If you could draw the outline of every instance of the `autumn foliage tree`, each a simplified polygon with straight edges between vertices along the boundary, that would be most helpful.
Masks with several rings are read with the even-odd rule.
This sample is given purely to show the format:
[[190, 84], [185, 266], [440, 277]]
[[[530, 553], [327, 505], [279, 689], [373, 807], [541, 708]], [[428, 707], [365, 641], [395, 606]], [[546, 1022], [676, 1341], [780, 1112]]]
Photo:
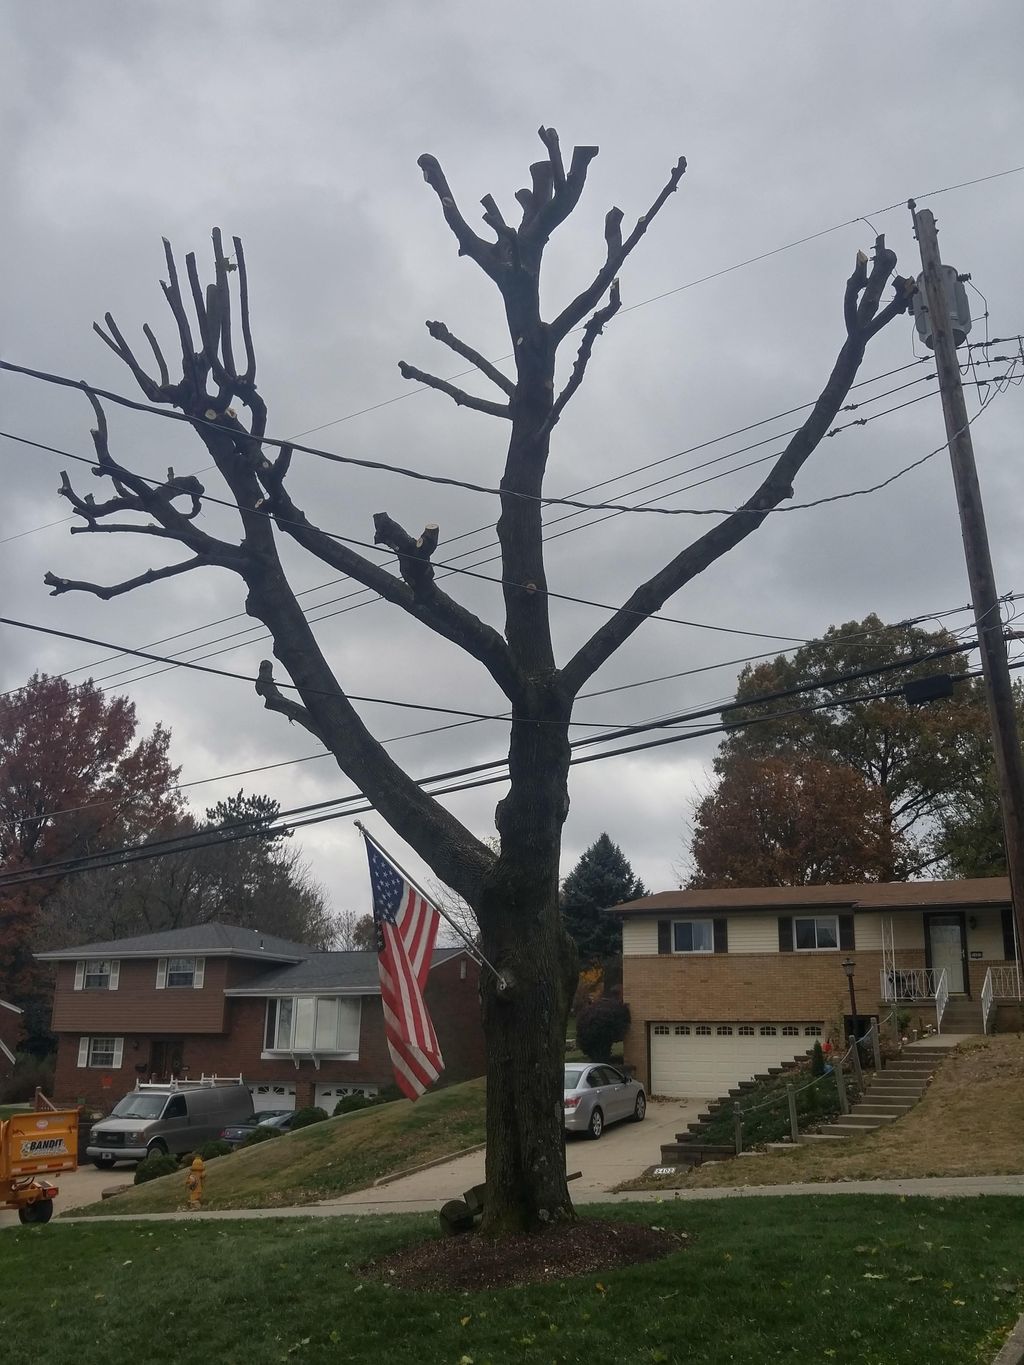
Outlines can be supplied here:
[[[139, 736], [135, 707], [126, 697], [108, 696], [90, 681], [76, 684], [37, 672], [26, 685], [0, 699], [0, 875], [26, 873], [52, 863], [116, 847], [174, 827], [180, 817], [180, 802], [174, 787], [178, 771], [168, 760], [169, 732], [158, 724], [150, 734]], [[32, 957], [41, 912], [62, 884], [58, 874], [0, 890], [0, 997], [35, 1006], [46, 992], [43, 973]]]
[[891, 827], [883, 794], [854, 769], [803, 756], [738, 757], [730, 761], [715, 790], [700, 800], [695, 811], [691, 855], [694, 871], [690, 885], [696, 888], [786, 886], [886, 880], [894, 861]]
[[[620, 308], [619, 272], [682, 180], [687, 165], [681, 157], [647, 210], [629, 227], [620, 208], [608, 210], [596, 268], [580, 292], [557, 300], [559, 280], [547, 276], [543, 314], [540, 279], [547, 245], [580, 201], [597, 147], [577, 146], [566, 164], [554, 129], [539, 129], [545, 155], [530, 167], [530, 184], [516, 192], [513, 222], [489, 193], [482, 198], [484, 231], [470, 226], [437, 159], [425, 154], [418, 163], [462, 257], [492, 282], [507, 325], [513, 363], [508, 374], [437, 320], [427, 324], [431, 336], [490, 386], [484, 397], [403, 362], [401, 374], [500, 424], [508, 438], [504, 467], [496, 479], [474, 464], [471, 479], [497, 496], [502, 622], [495, 626], [459, 602], [456, 577], [439, 582], [432, 561], [441, 537], [436, 521], [411, 532], [383, 511], [374, 516], [374, 540], [388, 562], [379, 562], [345, 539], [338, 521], [322, 530], [303, 506], [289, 470], [298, 445], [269, 438], [267, 405], [258, 388], [243, 243], [235, 237], [230, 260], [215, 230], [213, 279], [204, 286], [194, 255], [186, 256], [184, 285], [168, 243], [164, 289], [180, 351], [172, 369], [152, 328], [144, 329], [153, 360], [142, 363], [109, 313], [97, 332], [130, 370], [149, 405], [179, 411], [201, 441], [237, 513], [242, 535], [236, 542], [215, 536], [201, 517], [207, 489], [196, 477], [146, 478], [115, 454], [100, 396], [81, 385], [94, 411], [96, 462], [113, 489], [105, 502], [83, 497], [65, 477], [62, 491], [87, 532], [118, 531], [184, 547], [185, 556], [104, 585], [47, 574], [53, 593], [90, 592], [106, 600], [151, 583], [215, 566], [237, 575], [244, 587], [246, 609], [273, 637], [273, 654], [288, 680], [279, 682], [269, 659], [262, 665], [257, 690], [268, 708], [316, 735], [387, 822], [472, 909], [480, 926], [481, 950], [499, 972], [482, 974], [482, 1018], [488, 1048], [486, 1230], [537, 1229], [573, 1215], [564, 1166], [562, 1064], [566, 1021], [577, 977], [576, 952], [562, 924], [558, 886], [561, 831], [568, 810], [569, 730], [575, 698], [598, 669], [675, 593], [751, 534], [793, 491], [794, 480], [843, 407], [872, 337], [908, 307], [913, 285], [895, 277], [896, 257], [879, 236], [872, 261], [859, 253], [841, 301], [838, 353], [819, 397], [761, 482], [741, 505], [674, 549], [568, 659], [556, 658], [544, 552], [545, 475], [556, 425], [579, 392], [601, 335]], [[476, 659], [509, 701], [509, 780], [495, 818], [500, 844], [496, 854], [404, 771], [368, 730], [304, 614], [287, 575], [298, 548], [349, 577]], [[559, 365], [559, 349], [572, 338], [572, 366]], [[25, 370], [55, 383], [70, 380]]]

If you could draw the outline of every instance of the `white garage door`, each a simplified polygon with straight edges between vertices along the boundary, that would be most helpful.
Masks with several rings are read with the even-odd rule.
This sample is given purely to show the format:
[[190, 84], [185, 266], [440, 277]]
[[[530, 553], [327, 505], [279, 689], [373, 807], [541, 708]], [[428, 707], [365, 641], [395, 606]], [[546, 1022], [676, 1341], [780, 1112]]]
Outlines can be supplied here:
[[331, 1116], [338, 1101], [347, 1096], [356, 1094], [371, 1097], [378, 1093], [379, 1087], [375, 1085], [317, 1085], [315, 1089], [315, 1105], [324, 1109]]
[[253, 1101], [254, 1111], [269, 1110], [295, 1110], [296, 1092], [294, 1084], [263, 1083], [249, 1086]]
[[806, 1053], [822, 1033], [821, 1024], [660, 1023], [651, 1025], [651, 1090], [656, 1095], [701, 1099], [721, 1097], [741, 1081]]

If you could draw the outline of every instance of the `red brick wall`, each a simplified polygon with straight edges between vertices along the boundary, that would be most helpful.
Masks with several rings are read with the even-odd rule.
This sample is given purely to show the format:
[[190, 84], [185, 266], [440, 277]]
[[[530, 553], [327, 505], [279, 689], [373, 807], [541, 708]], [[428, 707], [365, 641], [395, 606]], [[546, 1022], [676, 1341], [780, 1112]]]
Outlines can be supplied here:
[[[130, 1090], [137, 1080], [136, 1063], [147, 1064], [153, 1038], [182, 1036], [186, 1074], [243, 1075], [248, 1083], [269, 1082], [295, 1084], [297, 1107], [312, 1103], [316, 1084], [357, 1084], [390, 1085], [393, 1079], [385, 1038], [380, 997], [363, 997], [358, 1061], [323, 1060], [318, 1070], [308, 1058], [296, 1065], [289, 1059], [262, 1060], [266, 1010], [263, 997], [227, 997], [224, 1034], [191, 1034], [147, 1030], [125, 1034], [123, 1064], [119, 1071], [77, 1067], [80, 1033], [60, 1034], [54, 1090], [60, 1101], [80, 1100], [103, 1107]], [[426, 996], [446, 1065], [440, 1084], [451, 1084], [484, 1074], [484, 1049], [478, 997], [478, 967], [468, 959], [459, 957], [439, 965], [429, 975]], [[467, 963], [466, 979], [461, 979], [460, 962]], [[102, 1085], [104, 1075], [112, 1077], [109, 1089]], [[112, 1026], [103, 1028], [104, 1033], [118, 1033]]]

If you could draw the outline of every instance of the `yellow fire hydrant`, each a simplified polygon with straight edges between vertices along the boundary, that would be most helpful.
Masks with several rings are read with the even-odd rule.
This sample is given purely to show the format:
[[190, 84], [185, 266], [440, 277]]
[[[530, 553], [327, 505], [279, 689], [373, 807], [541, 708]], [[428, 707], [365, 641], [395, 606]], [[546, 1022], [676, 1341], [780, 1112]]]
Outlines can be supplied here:
[[201, 1157], [196, 1156], [193, 1160], [186, 1178], [186, 1188], [189, 1193], [189, 1207], [193, 1209], [201, 1208], [205, 1173], [205, 1166]]

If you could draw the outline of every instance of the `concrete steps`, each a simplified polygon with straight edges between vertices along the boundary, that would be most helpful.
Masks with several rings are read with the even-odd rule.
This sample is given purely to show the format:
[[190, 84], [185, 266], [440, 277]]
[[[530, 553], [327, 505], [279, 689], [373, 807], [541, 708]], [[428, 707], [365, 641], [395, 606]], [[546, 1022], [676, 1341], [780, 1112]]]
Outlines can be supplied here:
[[894, 1122], [914, 1107], [926, 1090], [933, 1074], [949, 1052], [948, 1048], [919, 1046], [905, 1048], [898, 1059], [878, 1073], [865, 1073], [865, 1091], [849, 1113], [841, 1116], [817, 1133], [801, 1135], [800, 1144], [820, 1142], [841, 1141], [873, 1131]]

